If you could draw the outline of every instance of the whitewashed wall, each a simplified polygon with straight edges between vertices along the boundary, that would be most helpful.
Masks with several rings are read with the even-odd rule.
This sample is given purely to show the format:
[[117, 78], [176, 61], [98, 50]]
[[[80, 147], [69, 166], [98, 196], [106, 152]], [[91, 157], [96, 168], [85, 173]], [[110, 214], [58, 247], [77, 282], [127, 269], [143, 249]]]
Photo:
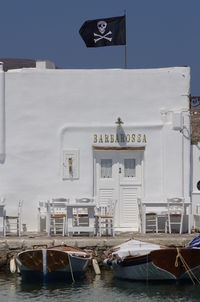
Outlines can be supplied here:
[[[10, 71], [5, 74], [6, 88], [5, 92], [6, 114], [6, 154], [5, 161], [0, 163], [0, 195], [6, 197], [7, 212], [14, 213], [19, 199], [24, 199], [23, 214], [23, 222], [27, 224], [28, 230], [35, 230], [37, 225], [37, 204], [40, 199], [53, 196], [74, 198], [80, 196], [93, 196], [93, 156], [92, 152], [93, 138], [94, 133], [111, 133], [116, 130], [115, 120], [120, 116], [124, 123], [124, 130], [133, 133], [145, 133], [147, 138], [146, 148], [144, 158], [144, 190], [143, 197], [147, 200], [164, 200], [170, 196], [183, 196], [189, 200], [190, 187], [190, 154], [189, 119], [188, 115], [190, 86], [190, 69], [186, 67], [145, 70], [56, 70], [26, 69]], [[76, 180], [62, 180], [62, 152], [66, 149], [80, 149], [80, 178]], [[184, 120], [184, 128], [182, 132], [173, 130], [172, 119], [172, 112], [181, 112]]]

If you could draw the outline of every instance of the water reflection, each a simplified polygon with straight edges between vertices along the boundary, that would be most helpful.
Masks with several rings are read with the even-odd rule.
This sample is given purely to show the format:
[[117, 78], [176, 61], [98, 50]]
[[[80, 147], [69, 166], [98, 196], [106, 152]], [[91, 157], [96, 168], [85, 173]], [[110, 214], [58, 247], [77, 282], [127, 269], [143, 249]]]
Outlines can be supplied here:
[[109, 285], [115, 293], [116, 292], [120, 296], [121, 294], [126, 297], [136, 298], [138, 302], [139, 301], [164, 301], [162, 300], [169, 301], [200, 301], [200, 285], [195, 285], [188, 283], [160, 282], [132, 282], [125, 280], [113, 279]]
[[117, 302], [134, 301], [143, 302], [156, 301], [191, 301], [195, 302], [200, 300], [200, 285], [167, 283], [155, 283], [133, 282], [113, 278], [112, 272], [104, 271], [101, 276], [95, 276], [94, 273], [88, 273], [85, 278], [74, 283], [68, 282], [54, 282], [48, 283], [37, 282], [34, 280], [31, 282], [25, 282], [18, 276], [0, 274], [0, 302], [12, 302], [25, 301], [34, 302], [38, 301], [43, 302], [50, 302], [69, 301], [73, 302], [77, 301], [100, 302], [113, 301]]

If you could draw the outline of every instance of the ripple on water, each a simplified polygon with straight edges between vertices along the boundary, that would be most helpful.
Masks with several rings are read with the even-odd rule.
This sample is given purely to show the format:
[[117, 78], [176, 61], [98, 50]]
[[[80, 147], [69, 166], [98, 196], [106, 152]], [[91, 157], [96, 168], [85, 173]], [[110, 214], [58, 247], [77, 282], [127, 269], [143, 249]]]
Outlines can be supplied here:
[[189, 284], [160, 283], [132, 282], [113, 278], [112, 273], [106, 271], [100, 276], [96, 276], [92, 273], [88, 273], [84, 279], [74, 283], [66, 282], [54, 282], [48, 284], [36, 282], [36, 279], [31, 282], [23, 282], [20, 276], [0, 274], [0, 302], [16, 302], [20, 301], [39, 302], [61, 302], [59, 301], [82, 302], [105, 302], [110, 301], [121, 302], [138, 301], [145, 302], [154, 301], [158, 302], [163, 301], [183, 301], [181, 302], [190, 301], [195, 302], [200, 301], [200, 286]]

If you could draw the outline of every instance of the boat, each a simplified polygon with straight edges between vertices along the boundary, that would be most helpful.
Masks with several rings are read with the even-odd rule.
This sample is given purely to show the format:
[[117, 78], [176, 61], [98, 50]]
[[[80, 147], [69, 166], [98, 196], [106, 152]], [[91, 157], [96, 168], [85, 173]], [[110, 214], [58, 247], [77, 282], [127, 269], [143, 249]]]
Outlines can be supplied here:
[[105, 264], [112, 267], [115, 276], [119, 278], [133, 280], [147, 280], [151, 281], [156, 280], [190, 280], [194, 283], [199, 282], [200, 276], [200, 250], [191, 248], [169, 248], [159, 245], [142, 242], [135, 240], [131, 240], [108, 251], [108, 257], [104, 261]]
[[83, 276], [91, 260], [91, 256], [86, 252], [82, 250], [75, 247], [67, 246], [63, 245], [49, 248], [40, 248], [28, 250], [19, 253], [16, 257], [16, 264], [19, 271], [23, 279], [34, 279], [40, 280], [42, 279], [47, 281], [52, 280], [58, 280], [58, 279], [75, 281], [76, 278]]

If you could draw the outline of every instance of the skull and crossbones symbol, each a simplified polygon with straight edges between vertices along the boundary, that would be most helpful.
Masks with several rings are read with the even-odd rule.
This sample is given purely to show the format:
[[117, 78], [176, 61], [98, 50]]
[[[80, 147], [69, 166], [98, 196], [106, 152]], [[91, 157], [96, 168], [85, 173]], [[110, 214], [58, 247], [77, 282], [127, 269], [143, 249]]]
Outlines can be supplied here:
[[111, 42], [112, 41], [112, 37], [108, 37], [108, 36], [113, 34], [111, 33], [113, 32], [109, 31], [105, 34], [104, 34], [106, 30], [107, 24], [107, 22], [103, 21], [98, 21], [97, 23], [97, 27], [100, 33], [101, 34], [94, 33], [94, 37], [96, 37], [96, 39], [94, 39], [94, 41], [95, 43], [103, 39], [107, 40]]

